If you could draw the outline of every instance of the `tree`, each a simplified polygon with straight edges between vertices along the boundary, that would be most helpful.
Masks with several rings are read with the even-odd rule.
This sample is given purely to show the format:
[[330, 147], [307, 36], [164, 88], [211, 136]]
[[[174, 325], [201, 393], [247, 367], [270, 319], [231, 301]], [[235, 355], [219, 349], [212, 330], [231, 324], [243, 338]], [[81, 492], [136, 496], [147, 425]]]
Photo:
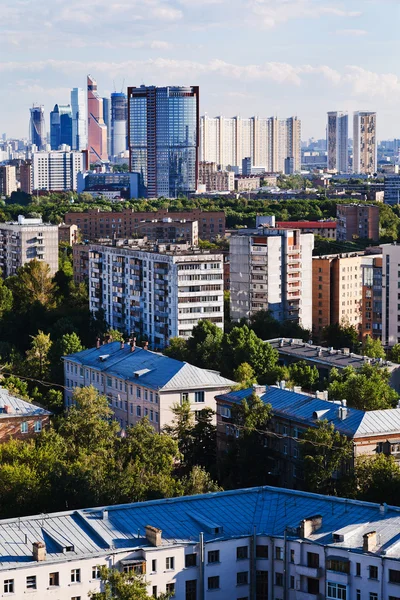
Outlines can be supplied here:
[[194, 422], [194, 415], [189, 401], [185, 400], [180, 404], [177, 403], [172, 406], [172, 412], [174, 417], [171, 423], [165, 427], [165, 432], [175, 440], [177, 441], [178, 446], [182, 459], [180, 469], [180, 473], [187, 471], [192, 466], [191, 459], [193, 452], [194, 438], [193, 434]]
[[325, 344], [331, 347], [338, 348], [348, 348], [353, 352], [358, 349], [359, 345], [358, 340], [358, 331], [353, 325], [335, 323], [324, 328], [322, 333], [322, 337]]
[[194, 466], [187, 477], [185, 476], [182, 481], [184, 495], [192, 495], [203, 494], [213, 492], [224, 491], [216, 482], [212, 480], [210, 473], [205, 468], [198, 466]]
[[236, 380], [240, 385], [235, 387], [238, 389], [246, 389], [251, 387], [257, 383], [255, 376], [254, 369], [246, 362], [239, 365], [235, 370], [233, 375], [235, 382]]
[[351, 367], [347, 367], [339, 373], [336, 369], [331, 369], [328, 390], [330, 398], [337, 400], [347, 400], [349, 406], [365, 411], [393, 408], [396, 404], [399, 397], [395, 390], [389, 385], [390, 375], [389, 370], [376, 365], [364, 364], [362, 368], [356, 371]]
[[169, 346], [164, 349], [163, 353], [169, 357], [183, 362], [187, 360], [188, 356], [187, 342], [184, 338], [174, 337], [169, 339]]
[[233, 373], [234, 369], [243, 363], [247, 363], [253, 368], [256, 379], [262, 383], [268, 383], [272, 376], [271, 383], [275, 383], [274, 370], [277, 364], [278, 356], [278, 352], [269, 344], [262, 341], [247, 325], [234, 327], [230, 333], [224, 336], [223, 347], [222, 368], [230, 377]]
[[223, 338], [223, 331], [213, 323], [204, 319], [197, 324], [192, 331], [192, 335], [187, 342], [188, 354], [188, 360], [197, 366], [202, 368], [219, 369], [221, 364], [221, 346]]
[[49, 353], [52, 346], [52, 342], [50, 339], [50, 334], [46, 334], [40, 330], [36, 336], [32, 336], [31, 348], [26, 353], [26, 361], [29, 373], [35, 378], [48, 381], [50, 365]]
[[390, 358], [393, 362], [398, 363], [400, 362], [400, 343], [397, 343], [391, 348], [390, 353]]
[[319, 379], [319, 373], [317, 367], [309, 365], [306, 361], [300, 361], [290, 365], [288, 368], [289, 374], [289, 378], [297, 385], [307, 390], [312, 390], [315, 386]]
[[74, 332], [70, 333], [66, 333], [53, 344], [50, 355], [51, 365], [52, 381], [62, 383], [64, 378], [63, 373], [63, 365], [61, 357], [80, 352], [84, 349], [79, 336]]
[[309, 491], [324, 494], [336, 494], [337, 489], [334, 474], [340, 471], [344, 466], [352, 457], [352, 443], [343, 435], [336, 431], [334, 425], [325, 420], [317, 423], [316, 427], [310, 428], [305, 432], [303, 437], [304, 443], [302, 450], [304, 462], [304, 468], [306, 484]]
[[[104, 591], [100, 592], [89, 592], [90, 600], [152, 600], [153, 596], [149, 596], [147, 592], [147, 584], [143, 575], [134, 572], [124, 573], [116, 569], [109, 569], [102, 567], [101, 572], [101, 581]], [[166, 600], [171, 596], [164, 594], [158, 594], [157, 597], [162, 600]]]
[[0, 319], [3, 319], [4, 314], [11, 310], [13, 305], [13, 295], [11, 290], [4, 285], [4, 281], [1, 277], [1, 270], [0, 272]]
[[14, 375], [9, 375], [8, 377], [4, 377], [1, 381], [2, 387], [8, 389], [11, 394], [19, 397], [29, 402], [29, 397], [28, 386], [26, 382]]
[[53, 282], [50, 273], [50, 268], [47, 263], [34, 259], [18, 269], [17, 276], [8, 278], [7, 283], [9, 282], [14, 295], [17, 299], [20, 306], [25, 307], [30, 305], [36, 302], [49, 309], [55, 306], [55, 300], [56, 286]]
[[367, 336], [364, 341], [362, 348], [362, 354], [369, 357], [374, 358], [379, 358], [386, 359], [386, 354], [382, 344], [381, 340], [378, 339], [374, 339], [369, 336]]
[[400, 467], [393, 456], [387, 456], [383, 454], [378, 454], [375, 456], [367, 456], [358, 458], [355, 465], [355, 486], [357, 497], [365, 501], [398, 505], [399, 504], [400, 482]]
[[109, 328], [106, 333], [106, 337], [108, 336], [110, 339], [110, 341], [114, 341], [123, 342], [124, 340], [125, 339], [123, 334], [119, 331], [115, 329]]

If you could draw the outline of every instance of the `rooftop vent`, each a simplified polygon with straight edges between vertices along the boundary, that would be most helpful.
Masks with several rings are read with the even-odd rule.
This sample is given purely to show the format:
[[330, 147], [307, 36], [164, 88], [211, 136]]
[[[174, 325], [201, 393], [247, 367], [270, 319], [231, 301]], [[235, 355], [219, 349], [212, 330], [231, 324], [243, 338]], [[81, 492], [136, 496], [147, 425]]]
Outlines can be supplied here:
[[110, 355], [108, 354], [103, 355], [99, 356], [100, 363], [101, 362], [105, 362]]

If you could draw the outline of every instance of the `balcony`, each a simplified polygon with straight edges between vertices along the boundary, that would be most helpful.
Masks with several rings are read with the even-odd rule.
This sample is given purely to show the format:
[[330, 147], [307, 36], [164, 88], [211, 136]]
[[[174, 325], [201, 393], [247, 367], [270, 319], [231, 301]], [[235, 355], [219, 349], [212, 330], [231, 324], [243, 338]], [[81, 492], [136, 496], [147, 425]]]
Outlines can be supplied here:
[[297, 574], [308, 577], [312, 578], [317, 579], [321, 578], [323, 575], [323, 569], [320, 567], [311, 567], [304, 565], [298, 565], [297, 564], [296, 569]]

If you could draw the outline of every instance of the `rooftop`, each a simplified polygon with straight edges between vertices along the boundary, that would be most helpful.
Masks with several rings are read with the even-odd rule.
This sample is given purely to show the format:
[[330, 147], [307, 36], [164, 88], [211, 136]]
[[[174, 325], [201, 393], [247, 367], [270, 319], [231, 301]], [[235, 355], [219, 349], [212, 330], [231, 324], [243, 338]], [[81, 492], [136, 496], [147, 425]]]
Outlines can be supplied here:
[[45, 416], [52, 414], [48, 411], [31, 403], [12, 395], [6, 388], [0, 387], [0, 420], [5, 418], [27, 416]]
[[275, 536], [283, 539], [284, 528], [288, 527], [288, 538], [300, 539], [299, 526], [302, 520], [319, 514], [322, 518], [321, 527], [309, 535], [307, 539], [335, 550], [346, 550], [357, 553], [363, 553], [363, 534], [373, 531], [377, 532], [377, 545], [369, 555], [385, 556], [400, 560], [399, 534], [400, 530], [400, 507], [381, 507], [376, 504], [271, 487], [261, 487], [201, 495], [98, 508], [93, 508], [4, 520], [0, 521], [0, 571], [36, 564], [32, 556], [32, 546], [34, 542], [43, 542], [46, 547], [46, 562], [71, 560], [75, 558], [106, 555], [112, 550], [128, 551], [150, 546], [145, 536], [145, 526], [150, 525], [162, 529], [162, 544], [167, 547], [177, 543], [195, 543], [203, 531], [205, 541], [219, 540], [249, 536], [254, 533]]
[[288, 228], [301, 229], [305, 228], [312, 229], [322, 229], [320, 228], [329, 229], [336, 229], [337, 225], [337, 221], [277, 221], [276, 224], [276, 228]]
[[112, 250], [116, 252], [124, 251], [141, 252], [174, 257], [187, 256], [200, 257], [205, 256], [210, 259], [215, 260], [222, 260], [222, 255], [221, 251], [215, 250], [210, 250], [202, 249], [187, 242], [178, 242], [174, 243], [170, 242], [155, 242], [149, 241], [145, 238], [141, 239], [140, 238], [131, 240], [123, 239], [112, 240], [102, 244], [91, 244], [90, 249], [95, 251], [102, 252], [106, 250]]
[[79, 363], [86, 367], [90, 367], [122, 379], [127, 380], [158, 391], [171, 391], [183, 389], [188, 389], [230, 387], [236, 383], [221, 376], [218, 372], [196, 367], [188, 363], [179, 361], [151, 351], [136, 347], [133, 353], [127, 343], [122, 349], [120, 342], [112, 342], [96, 348], [90, 349], [64, 357], [64, 359]]

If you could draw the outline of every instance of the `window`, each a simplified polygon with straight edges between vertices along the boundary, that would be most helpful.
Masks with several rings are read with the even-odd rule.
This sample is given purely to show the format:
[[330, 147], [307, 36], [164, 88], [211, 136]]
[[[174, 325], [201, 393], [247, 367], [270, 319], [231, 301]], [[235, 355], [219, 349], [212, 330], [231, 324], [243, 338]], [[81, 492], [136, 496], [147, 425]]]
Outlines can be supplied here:
[[54, 572], [49, 574], [49, 586], [59, 586], [59, 574], [58, 572]]
[[268, 559], [268, 545], [257, 545], [256, 548], [256, 557], [259, 558], [263, 558]]
[[218, 550], [208, 551], [208, 563], [219, 563], [220, 561], [220, 551]]
[[350, 570], [350, 564], [348, 560], [344, 559], [343, 560], [337, 559], [329, 559], [328, 557], [327, 562], [327, 570], [343, 573], [349, 574]]
[[175, 595], [175, 583], [170, 583], [166, 584], [166, 590], [167, 594]]
[[189, 393], [187, 392], [182, 392], [181, 395], [181, 401], [182, 403], [190, 401], [189, 400]]
[[318, 568], [319, 566], [319, 554], [310, 552], [307, 552], [307, 566], [313, 568]]
[[185, 567], [195, 567], [197, 563], [197, 557], [196, 553], [191, 553], [193, 554], [186, 554], [185, 557]]
[[294, 576], [290, 576], [290, 589], [294, 589], [295, 587], [295, 578]]
[[72, 600], [81, 600], [81, 596], [75, 596], [70, 599]]
[[136, 413], [139, 418], [141, 415], [141, 408], [142, 407], [138, 406], [136, 408]]
[[169, 570], [173, 570], [174, 568], [174, 557], [167, 557], [166, 560], [166, 569]]
[[307, 592], [308, 594], [317, 595], [319, 594], [319, 580], [317, 579], [312, 578], [308, 577], [307, 580]]
[[214, 589], [219, 589], [219, 576], [211, 576], [213, 577], [208, 577], [208, 588], [209, 590]]
[[80, 569], [72, 569], [71, 572], [71, 583], [78, 583], [81, 581], [80, 576]]
[[377, 580], [378, 578], [378, 567], [371, 565], [369, 567], [369, 578], [372, 579]]
[[197, 600], [197, 580], [189, 580], [185, 582], [185, 600]]
[[22, 434], [28, 433], [28, 423], [29, 422], [25, 421], [20, 424], [21, 433], [24, 433]]
[[279, 573], [275, 573], [275, 585], [278, 586], [283, 586], [283, 574], [278, 572]]
[[34, 429], [35, 433], [38, 433], [42, 431], [42, 422], [40, 421], [35, 421], [34, 425]]
[[237, 575], [237, 585], [247, 585], [248, 583], [248, 571], [244, 571], [246, 572], [238, 572]]
[[356, 600], [361, 600], [361, 592], [358, 588], [356, 591]]
[[331, 599], [346, 600], [347, 600], [346, 586], [342, 584], [330, 582], [328, 580], [327, 585], [327, 598]]
[[275, 549], [275, 559], [278, 560], [283, 560], [283, 548], [277, 546]]
[[152, 596], [155, 598], [157, 598], [157, 586], [152, 586]]
[[400, 571], [398, 570], [389, 569], [389, 582], [392, 583], [400, 584]]
[[[400, 600], [400, 597], [391, 596], [390, 595], [388, 600]], [[357, 600], [361, 600], [361, 596], [360, 598], [357, 598]]]
[[205, 399], [205, 396], [204, 391], [198, 391], [196, 392], [195, 393], [195, 403], [204, 403]]
[[240, 547], [237, 547], [237, 560], [246, 559], [248, 558], [248, 546], [244, 546]]
[[101, 577], [100, 571], [100, 567], [98, 566], [93, 566], [92, 569], [92, 579], [100, 579]]
[[296, 550], [292, 549], [290, 551], [290, 562], [293, 563], [295, 562], [295, 551]]
[[141, 388], [137, 387], [136, 390], [136, 396], [137, 398], [141, 398]]
[[374, 592], [370, 592], [369, 595], [369, 600], [378, 600], [378, 594]]
[[36, 577], [35, 575], [31, 575], [26, 577], [26, 588], [29, 589], [35, 589], [37, 588]]
[[361, 577], [361, 563], [358, 563], [357, 561], [356, 566], [356, 575], [357, 577]]
[[152, 563], [151, 571], [154, 573], [157, 571], [157, 561], [158, 560], [154, 559], [153, 558]]

